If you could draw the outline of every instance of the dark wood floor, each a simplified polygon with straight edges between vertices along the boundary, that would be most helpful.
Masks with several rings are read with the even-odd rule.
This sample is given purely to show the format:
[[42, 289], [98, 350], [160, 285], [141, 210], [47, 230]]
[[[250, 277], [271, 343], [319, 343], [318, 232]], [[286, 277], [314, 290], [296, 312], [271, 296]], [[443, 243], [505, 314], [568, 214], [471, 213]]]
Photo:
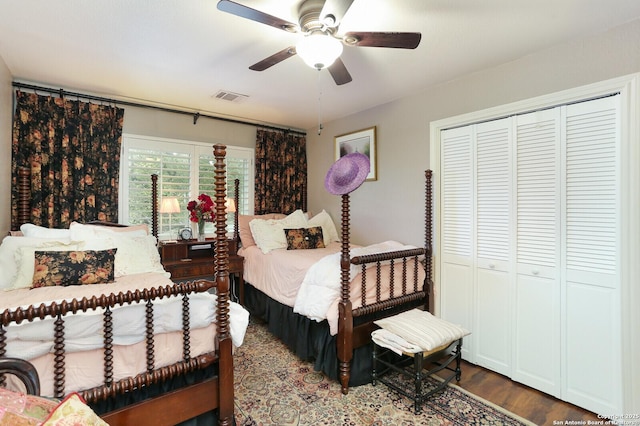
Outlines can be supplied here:
[[555, 420], [561, 422], [556, 424], [565, 424], [565, 420], [591, 420], [598, 421], [597, 415], [593, 413], [513, 381], [504, 376], [475, 365], [463, 361], [462, 370], [462, 377], [458, 385], [468, 391], [476, 395], [526, 419], [538, 425], [553, 425]]

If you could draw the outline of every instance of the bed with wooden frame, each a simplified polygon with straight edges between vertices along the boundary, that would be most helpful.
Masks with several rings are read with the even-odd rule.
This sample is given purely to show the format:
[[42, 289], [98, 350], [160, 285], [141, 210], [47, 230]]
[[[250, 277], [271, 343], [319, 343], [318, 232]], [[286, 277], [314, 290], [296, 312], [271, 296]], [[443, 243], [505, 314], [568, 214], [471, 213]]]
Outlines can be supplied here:
[[[214, 145], [214, 157], [216, 218], [215, 281], [201, 280], [177, 284], [170, 282], [160, 286], [110, 294], [104, 293], [97, 296], [68, 299], [19, 307], [0, 311], [0, 358], [4, 358], [9, 351], [11, 342], [8, 337], [14, 329], [40, 321], [48, 320], [54, 324], [53, 359], [53, 371], [40, 371], [39, 376], [53, 375], [53, 394], [48, 396], [60, 398], [65, 397], [65, 380], [74, 367], [65, 363], [65, 359], [75, 355], [66, 351], [65, 326], [75, 316], [100, 311], [102, 319], [102, 364], [99, 368], [104, 378], [101, 385], [76, 390], [99, 415], [111, 425], [153, 424], [158, 425], [174, 425], [200, 416], [200, 421], [212, 425], [214, 417], [220, 425], [234, 425], [233, 352], [229, 284], [225, 200], [226, 192], [225, 145]], [[114, 319], [117, 309], [133, 305], [140, 306], [146, 331], [142, 344], [143, 371], [135, 375], [118, 379], [114, 378], [114, 366], [117, 362], [118, 349], [114, 343]], [[161, 336], [154, 335], [154, 309], [161, 309], [163, 300], [177, 298], [181, 303], [182, 328], [175, 333], [182, 359], [159, 368], [154, 361], [160, 354], [163, 340], [154, 341]], [[214, 291], [217, 296], [211, 308], [213, 321], [206, 329], [194, 330], [189, 326], [198, 320], [189, 314], [198, 297], [210, 297]], [[28, 170], [21, 170], [20, 179], [19, 221], [26, 224], [30, 218], [29, 201], [30, 183]], [[157, 176], [152, 181], [152, 234], [157, 237]], [[191, 336], [208, 331], [208, 352], [192, 353], [192, 347], [197, 343]], [[4, 385], [5, 377], [0, 375], [0, 385]], [[64, 288], [94, 287], [83, 285]], [[32, 289], [34, 294], [41, 289]]]
[[[350, 257], [350, 205], [349, 194], [342, 195], [340, 245], [340, 287], [337, 305], [337, 333], [332, 333], [327, 320], [321, 321], [308, 318], [295, 312], [292, 304], [278, 301], [278, 295], [270, 294], [271, 290], [258, 289], [248, 276], [249, 259], [246, 246], [238, 253], [245, 256], [244, 288], [240, 289], [241, 301], [251, 314], [264, 320], [270, 332], [279, 338], [302, 359], [314, 361], [316, 371], [322, 371], [329, 377], [340, 381], [343, 393], [347, 394], [349, 386], [357, 386], [371, 381], [371, 358], [372, 354], [371, 333], [376, 327], [372, 321], [418, 307], [432, 311], [431, 298], [432, 280], [431, 249], [432, 233], [432, 207], [431, 170], [426, 170], [425, 175], [425, 247], [368, 254]], [[405, 273], [409, 262], [421, 264], [424, 269], [424, 279], [417, 283], [416, 274]], [[284, 249], [264, 255], [285, 256], [289, 250]], [[380, 271], [384, 268], [393, 268], [387, 276]], [[354, 267], [360, 271], [355, 278], [351, 276]], [[239, 218], [236, 211], [235, 221], [237, 230]], [[238, 201], [236, 181], [236, 206]]]

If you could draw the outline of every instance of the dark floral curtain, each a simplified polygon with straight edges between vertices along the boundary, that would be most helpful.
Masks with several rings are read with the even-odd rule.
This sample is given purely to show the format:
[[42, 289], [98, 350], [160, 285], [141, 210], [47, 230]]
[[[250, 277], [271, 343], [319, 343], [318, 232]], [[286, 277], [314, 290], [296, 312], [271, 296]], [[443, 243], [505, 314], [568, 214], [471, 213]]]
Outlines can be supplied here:
[[17, 179], [19, 167], [29, 167], [31, 175], [31, 223], [48, 227], [67, 227], [73, 220], [82, 222], [97, 220], [118, 222], [118, 195], [120, 150], [124, 110], [120, 108], [17, 91], [13, 128], [12, 151], [12, 203], [11, 207], [12, 229], [17, 228]]
[[255, 149], [256, 163], [255, 186], [255, 214], [264, 214], [272, 212], [278, 212], [287, 214], [304, 207], [303, 203], [306, 198], [307, 167], [306, 148], [306, 136], [296, 135], [287, 132], [258, 129]]

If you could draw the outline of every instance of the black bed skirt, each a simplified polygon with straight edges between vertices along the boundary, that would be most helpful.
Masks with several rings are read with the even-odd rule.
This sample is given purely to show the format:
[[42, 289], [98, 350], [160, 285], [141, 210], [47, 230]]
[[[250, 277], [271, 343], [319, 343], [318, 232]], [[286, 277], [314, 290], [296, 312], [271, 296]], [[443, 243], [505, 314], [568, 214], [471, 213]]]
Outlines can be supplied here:
[[[321, 371], [332, 380], [338, 380], [338, 364], [336, 344], [336, 336], [330, 336], [328, 321], [317, 322], [295, 313], [292, 308], [275, 301], [248, 283], [245, 283], [244, 301], [245, 307], [252, 316], [262, 319], [266, 322], [269, 332], [280, 339], [302, 360], [314, 362], [315, 371]], [[354, 350], [351, 366], [350, 387], [359, 386], [371, 382], [372, 358], [373, 347], [371, 343]], [[387, 311], [382, 316], [387, 316], [407, 309], [425, 304], [418, 301], [409, 306]], [[354, 326], [372, 320], [372, 317], [354, 318]]]
[[[181, 376], [178, 376], [166, 381], [143, 388], [129, 393], [91, 404], [91, 408], [99, 415], [160, 395], [202, 381], [207, 378], [214, 377], [217, 373], [217, 365], [214, 364], [203, 370], [194, 371]], [[203, 414], [179, 424], [179, 426], [208, 426], [218, 424], [218, 418], [217, 409]]]

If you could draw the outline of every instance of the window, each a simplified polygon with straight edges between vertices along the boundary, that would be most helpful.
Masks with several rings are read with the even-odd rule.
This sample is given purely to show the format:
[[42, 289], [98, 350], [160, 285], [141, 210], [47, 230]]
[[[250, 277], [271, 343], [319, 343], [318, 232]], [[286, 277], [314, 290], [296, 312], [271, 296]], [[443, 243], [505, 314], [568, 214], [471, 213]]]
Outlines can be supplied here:
[[[124, 134], [123, 139], [123, 151], [121, 167], [119, 214], [122, 222], [130, 224], [151, 223], [151, 174], [158, 174], [158, 191], [159, 203], [165, 197], [177, 197], [180, 208], [180, 213], [160, 213], [158, 219], [159, 239], [175, 239], [180, 228], [191, 226], [186, 208], [187, 203], [202, 193], [214, 196], [214, 159], [212, 144]], [[227, 190], [227, 197], [234, 198], [234, 179], [240, 179], [239, 210], [241, 214], [249, 214], [253, 212], [254, 149], [227, 146], [226, 152]], [[213, 223], [207, 223], [205, 231], [210, 237], [215, 233]], [[233, 215], [229, 214], [227, 220], [229, 232], [233, 229]]]

